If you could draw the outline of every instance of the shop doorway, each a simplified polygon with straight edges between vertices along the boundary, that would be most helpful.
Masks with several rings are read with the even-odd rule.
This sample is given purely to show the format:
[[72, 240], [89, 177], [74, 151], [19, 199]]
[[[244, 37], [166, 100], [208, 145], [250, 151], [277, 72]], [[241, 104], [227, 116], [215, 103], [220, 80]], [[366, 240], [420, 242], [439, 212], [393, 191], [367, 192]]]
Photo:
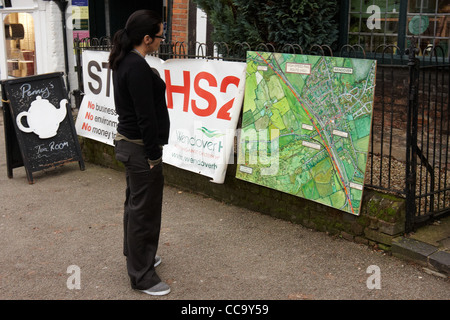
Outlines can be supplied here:
[[3, 20], [5, 35], [5, 50], [7, 65], [7, 73], [8, 77], [21, 77], [35, 75], [36, 73], [36, 52], [35, 35], [34, 20], [32, 14], [21, 12], [14, 12], [6, 15]]

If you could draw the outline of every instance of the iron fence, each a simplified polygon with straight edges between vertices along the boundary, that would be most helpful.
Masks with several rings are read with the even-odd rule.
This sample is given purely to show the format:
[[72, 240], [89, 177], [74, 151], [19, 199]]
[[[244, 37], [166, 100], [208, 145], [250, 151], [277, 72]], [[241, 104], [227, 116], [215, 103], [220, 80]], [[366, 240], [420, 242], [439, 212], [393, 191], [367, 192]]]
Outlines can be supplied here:
[[[407, 233], [422, 222], [450, 213], [450, 179], [449, 142], [450, 60], [437, 53], [440, 48], [431, 48], [424, 56], [418, 57], [412, 40], [412, 46], [403, 52], [396, 46], [380, 46], [374, 52], [366, 53], [360, 45], [342, 47], [339, 52], [335, 52], [328, 46], [314, 45], [306, 50], [296, 44], [286, 44], [277, 48], [271, 44], [260, 44], [254, 47], [245, 42], [232, 44], [222, 43], [205, 44], [176, 42], [164, 43], [154, 55], [164, 60], [194, 58], [234, 61], [245, 61], [247, 51], [262, 51], [286, 53], [321, 55], [377, 59], [377, 67], [375, 97], [368, 160], [365, 177], [365, 186], [382, 192], [395, 194], [406, 199], [407, 210], [405, 226]], [[81, 54], [84, 49], [108, 51], [112, 48], [109, 38], [75, 40], [74, 45], [76, 55], [79, 90], [73, 90], [79, 107], [83, 90]]]
[[410, 178], [411, 206], [409, 212], [415, 214], [408, 220], [413, 220], [413, 223], [419, 223], [431, 217], [450, 212], [450, 175], [449, 150], [450, 114], [449, 110], [450, 98], [450, 58], [442, 58], [443, 50], [439, 47], [433, 48], [426, 57], [419, 61], [416, 55], [418, 51], [413, 46], [409, 50], [410, 90], [409, 94], [410, 120], [411, 124], [410, 128], [411, 162]]

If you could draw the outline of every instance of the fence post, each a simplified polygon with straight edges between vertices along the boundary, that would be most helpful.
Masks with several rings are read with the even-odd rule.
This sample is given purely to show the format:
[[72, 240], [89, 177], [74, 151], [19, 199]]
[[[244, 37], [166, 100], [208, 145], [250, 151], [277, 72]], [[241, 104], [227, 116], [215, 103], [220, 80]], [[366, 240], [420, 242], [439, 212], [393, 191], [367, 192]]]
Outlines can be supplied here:
[[84, 92], [82, 76], [82, 67], [81, 56], [82, 52], [81, 43], [80, 39], [78, 37], [74, 39], [74, 48], [76, 61], [75, 70], [77, 73], [78, 85], [78, 89], [72, 91], [75, 98], [75, 105], [78, 110], [81, 104], [81, 99], [82, 92]]
[[418, 113], [418, 102], [419, 72], [420, 62], [416, 56], [419, 50], [416, 46], [415, 39], [412, 37], [410, 47], [404, 51], [408, 56], [409, 78], [408, 103], [407, 116], [407, 124], [406, 159], [406, 184], [405, 188], [406, 198], [406, 212], [405, 231], [410, 232], [413, 230], [416, 211], [416, 182], [417, 156], [417, 135]]

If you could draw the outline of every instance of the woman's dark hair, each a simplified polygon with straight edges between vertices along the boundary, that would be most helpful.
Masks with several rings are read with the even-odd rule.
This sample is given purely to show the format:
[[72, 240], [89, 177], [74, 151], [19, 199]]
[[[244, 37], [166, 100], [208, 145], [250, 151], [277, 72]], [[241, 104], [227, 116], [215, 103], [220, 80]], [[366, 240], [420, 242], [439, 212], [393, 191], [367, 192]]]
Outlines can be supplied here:
[[153, 38], [160, 30], [160, 24], [162, 23], [162, 19], [154, 11], [148, 10], [139, 10], [131, 14], [126, 23], [125, 28], [116, 32], [113, 38], [113, 46], [109, 58], [109, 65], [112, 70], [116, 69], [127, 53], [131, 51], [135, 46], [141, 43], [145, 35], [148, 35]]

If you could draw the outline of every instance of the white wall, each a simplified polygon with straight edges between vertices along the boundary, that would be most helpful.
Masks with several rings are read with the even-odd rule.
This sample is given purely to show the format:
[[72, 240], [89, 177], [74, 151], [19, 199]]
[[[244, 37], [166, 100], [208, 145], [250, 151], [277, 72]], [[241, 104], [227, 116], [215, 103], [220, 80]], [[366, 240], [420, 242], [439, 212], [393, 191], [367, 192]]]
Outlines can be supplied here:
[[197, 6], [196, 19], [197, 23], [196, 28], [196, 43], [197, 41], [196, 48], [196, 55], [203, 55], [207, 54], [204, 52], [205, 48], [199, 49], [200, 44], [206, 44], [207, 32], [207, 15], [203, 10], [198, 7]]
[[44, 2], [45, 10], [41, 13], [42, 18], [43, 34], [44, 41], [42, 42], [46, 44], [46, 54], [43, 58], [46, 63], [45, 73], [50, 72], [64, 71], [64, 50], [61, 15], [60, 9], [58, 7], [53, 1], [41, 1], [39, 2]]

